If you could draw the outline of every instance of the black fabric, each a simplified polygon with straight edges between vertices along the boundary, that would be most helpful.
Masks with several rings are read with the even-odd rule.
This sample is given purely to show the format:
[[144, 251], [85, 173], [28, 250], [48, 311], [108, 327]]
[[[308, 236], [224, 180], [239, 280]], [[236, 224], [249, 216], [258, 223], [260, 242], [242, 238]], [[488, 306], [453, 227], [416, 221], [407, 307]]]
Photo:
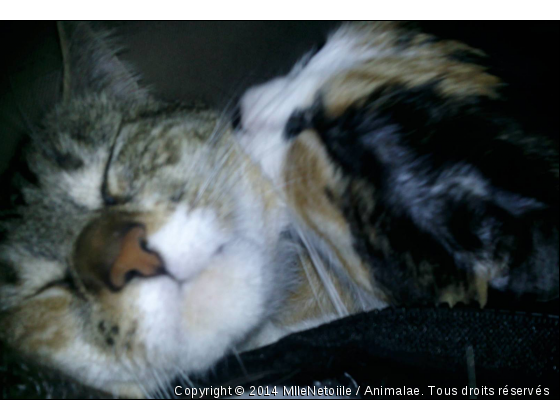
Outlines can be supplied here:
[[[557, 315], [499, 310], [490, 310], [435, 308], [415, 308], [411, 309], [389, 309], [352, 316], [315, 329], [291, 335], [272, 345], [236, 356], [227, 357], [206, 376], [198, 378], [189, 378], [191, 384], [179, 378], [166, 391], [166, 396], [174, 396], [174, 386], [243, 386], [248, 392], [251, 386], [276, 386], [280, 397], [284, 393], [284, 386], [342, 386], [351, 388], [353, 398], [381, 398], [377, 395], [364, 395], [365, 387], [389, 388], [418, 387], [421, 394], [413, 398], [469, 398], [461, 393], [464, 387], [477, 387], [480, 398], [559, 398], [559, 319]], [[4, 350], [1, 357], [0, 382], [2, 398], [110, 398], [111, 396], [83, 387], [55, 373], [37, 367]], [[498, 387], [510, 389], [518, 387], [525, 388], [525, 395], [497, 395]], [[446, 396], [443, 388], [449, 389], [455, 387], [459, 395]], [[382, 398], [402, 398], [404, 397], [384, 394]], [[442, 395], [438, 397], [436, 388], [441, 388]], [[537, 387], [542, 391], [540, 395], [535, 394]], [[493, 395], [489, 395], [489, 388], [493, 388]], [[549, 395], [543, 395], [546, 387]]]
[[422, 398], [437, 397], [430, 394], [429, 386], [462, 388], [466, 386], [485, 387], [504, 387], [549, 388], [549, 397], [558, 398], [558, 316], [509, 311], [441, 308], [437, 309], [416, 308], [412, 309], [390, 309], [353, 316], [310, 331], [292, 335], [271, 346], [244, 354], [238, 361], [234, 356], [225, 360], [205, 384], [231, 383], [232, 378], [239, 378], [236, 382], [242, 383], [245, 374], [249, 379], [245, 385], [263, 385], [270, 384], [307, 386], [319, 382], [346, 384], [354, 389], [360, 387], [359, 398], [369, 398], [362, 394], [366, 387], [419, 387]]

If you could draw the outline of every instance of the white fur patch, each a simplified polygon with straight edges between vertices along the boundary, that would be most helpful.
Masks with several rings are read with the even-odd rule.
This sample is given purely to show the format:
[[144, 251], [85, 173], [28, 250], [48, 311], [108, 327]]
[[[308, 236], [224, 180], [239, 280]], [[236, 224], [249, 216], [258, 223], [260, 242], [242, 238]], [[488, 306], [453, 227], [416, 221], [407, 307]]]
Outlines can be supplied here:
[[18, 274], [26, 288], [32, 289], [43, 286], [45, 283], [59, 279], [64, 277], [65, 270], [65, 266], [59, 262], [42, 258], [33, 257], [23, 253], [14, 248], [6, 252], [10, 259], [11, 260], [17, 262]]
[[214, 363], [239, 341], [263, 321], [267, 312], [268, 287], [261, 273], [262, 260], [258, 249], [247, 243], [237, 242], [227, 246], [223, 252], [211, 259], [206, 268], [186, 282], [177, 282], [166, 276], [162, 276], [137, 282], [138, 294], [136, 305], [139, 316], [138, 337], [145, 345], [147, 359], [153, 361], [163, 371], [188, 373], [205, 370]]
[[309, 60], [306, 65], [297, 64], [289, 74], [248, 90], [240, 101], [242, 130], [238, 135], [239, 142], [254, 160], [260, 163], [264, 172], [274, 181], [280, 181], [282, 166], [288, 144], [283, 138], [284, 129], [289, 118], [296, 110], [305, 108], [311, 105], [318, 91], [325, 82], [335, 75], [370, 59], [380, 53], [378, 49], [366, 47], [358, 33], [344, 29], [333, 34], [325, 46]]
[[184, 206], [179, 206], [170, 217], [166, 224], [148, 239], [149, 247], [159, 253], [165, 264], [166, 269], [176, 280], [185, 281], [197, 274], [207, 265], [213, 254], [230, 239], [230, 234], [221, 226], [214, 210], [208, 209], [197, 209], [190, 211]]
[[103, 174], [106, 163], [105, 157], [96, 159], [97, 163], [88, 165], [83, 168], [70, 173], [66, 172], [61, 172], [57, 180], [59, 188], [68, 193], [75, 202], [89, 209], [96, 209], [102, 205], [101, 188], [103, 180]]
[[262, 274], [262, 260], [259, 250], [248, 244], [236, 244], [216, 258], [212, 265], [193, 282], [185, 287], [185, 304], [183, 308], [184, 320], [189, 332], [189, 338], [185, 344], [192, 363], [196, 359], [200, 364], [197, 369], [205, 369], [203, 361], [208, 364], [212, 363], [241, 338], [264, 321], [267, 311], [266, 305], [271, 288]]

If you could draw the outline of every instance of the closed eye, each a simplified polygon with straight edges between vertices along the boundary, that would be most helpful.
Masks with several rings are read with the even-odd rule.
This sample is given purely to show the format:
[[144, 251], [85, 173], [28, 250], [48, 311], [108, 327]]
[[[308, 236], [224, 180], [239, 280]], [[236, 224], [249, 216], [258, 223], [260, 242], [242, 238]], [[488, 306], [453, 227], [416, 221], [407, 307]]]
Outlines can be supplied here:
[[103, 201], [106, 206], [114, 206], [118, 204], [119, 200], [113, 196], [108, 193], [107, 190], [106, 184], [105, 182], [102, 188], [102, 197]]
[[59, 279], [51, 282], [42, 287], [47, 288], [58, 287], [67, 288], [74, 288], [75, 286], [72, 280], [67, 278], [63, 278], [65, 279]]
[[116, 144], [116, 140], [120, 134], [122, 127], [122, 123], [118, 130], [110, 149], [108, 158], [104, 169], [102, 182], [101, 187], [101, 194], [104, 205], [109, 207], [114, 206], [118, 204], [122, 204], [124, 200], [118, 198], [110, 194], [108, 190], [108, 177], [109, 171], [113, 158], [115, 151]]
[[67, 290], [78, 296], [83, 298], [83, 294], [78, 288], [75, 282], [68, 272], [63, 278], [57, 279], [47, 283], [38, 289], [31, 297], [36, 296], [46, 291], [54, 288], [58, 288]]

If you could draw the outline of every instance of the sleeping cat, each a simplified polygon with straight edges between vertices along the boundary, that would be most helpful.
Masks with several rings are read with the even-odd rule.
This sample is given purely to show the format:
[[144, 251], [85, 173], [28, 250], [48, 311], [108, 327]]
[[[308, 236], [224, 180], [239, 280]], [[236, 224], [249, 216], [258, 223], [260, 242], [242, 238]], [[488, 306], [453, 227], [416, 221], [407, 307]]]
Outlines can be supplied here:
[[290, 333], [352, 313], [386, 306], [466, 302], [486, 303], [488, 286], [545, 299], [558, 295], [558, 144], [529, 136], [501, 113], [500, 80], [475, 61], [482, 53], [457, 42], [444, 41], [391, 24], [346, 24], [330, 36], [323, 48], [301, 60], [289, 74], [248, 90], [240, 100], [239, 117], [231, 125], [228, 116], [197, 105], [169, 104], [154, 98], [116, 56], [112, 39], [82, 23], [60, 28], [64, 63], [63, 100], [32, 134], [13, 179], [12, 206], [2, 212], [0, 256], [0, 318], [2, 339], [19, 352], [91, 386], [120, 395], [150, 395], [177, 374], [185, 376], [208, 369], [226, 353], [262, 346]]

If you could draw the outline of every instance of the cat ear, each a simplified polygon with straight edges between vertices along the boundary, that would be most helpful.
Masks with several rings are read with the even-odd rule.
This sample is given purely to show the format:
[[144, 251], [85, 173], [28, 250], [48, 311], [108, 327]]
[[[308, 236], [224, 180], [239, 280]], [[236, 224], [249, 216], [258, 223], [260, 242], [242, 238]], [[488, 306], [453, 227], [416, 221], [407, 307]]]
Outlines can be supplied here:
[[122, 99], [130, 98], [147, 97], [147, 91], [139, 86], [137, 78], [126, 64], [117, 57], [118, 49], [107, 31], [94, 31], [88, 23], [82, 22], [59, 22], [57, 24], [63, 60], [63, 100], [67, 101], [72, 97], [81, 95], [87, 92], [103, 92]]

